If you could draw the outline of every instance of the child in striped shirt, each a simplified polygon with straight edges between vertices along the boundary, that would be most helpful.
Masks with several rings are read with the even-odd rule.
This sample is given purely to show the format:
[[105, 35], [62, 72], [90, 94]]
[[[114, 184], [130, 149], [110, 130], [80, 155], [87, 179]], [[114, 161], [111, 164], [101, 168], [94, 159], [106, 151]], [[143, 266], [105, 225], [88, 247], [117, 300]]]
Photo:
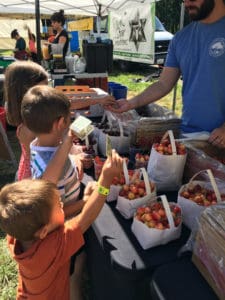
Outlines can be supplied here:
[[[64, 207], [65, 217], [67, 218], [78, 213], [82, 208], [84, 204], [83, 200], [79, 200], [80, 186], [76, 165], [72, 156], [69, 154], [59, 179], [54, 177], [54, 168], [51, 170], [52, 174], [45, 174], [45, 178], [42, 176], [54, 156], [56, 151], [62, 142], [65, 135], [68, 130], [70, 123], [70, 100], [61, 92], [48, 86], [36, 86], [30, 89], [25, 95], [22, 102], [21, 112], [23, 120], [27, 127], [35, 134], [36, 138], [30, 145], [31, 159], [31, 166], [32, 178], [36, 179], [39, 178], [47, 179], [56, 183], [59, 190]], [[58, 167], [56, 163], [55, 170]]]

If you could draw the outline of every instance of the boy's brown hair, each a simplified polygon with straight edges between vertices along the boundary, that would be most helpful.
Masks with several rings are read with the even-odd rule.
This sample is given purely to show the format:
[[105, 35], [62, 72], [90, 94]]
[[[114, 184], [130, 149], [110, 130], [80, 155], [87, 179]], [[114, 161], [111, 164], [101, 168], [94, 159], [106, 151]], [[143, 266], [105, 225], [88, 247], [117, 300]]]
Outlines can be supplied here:
[[48, 81], [48, 75], [44, 68], [38, 64], [31, 61], [16, 61], [8, 66], [5, 71], [4, 90], [4, 100], [6, 103], [7, 111], [6, 109], [7, 115], [7, 119], [10, 125], [17, 126], [22, 123], [21, 110], [21, 103], [24, 95], [28, 90], [30, 88], [38, 84], [43, 81]]
[[23, 99], [21, 107], [21, 113], [23, 121], [28, 128], [35, 134], [50, 133], [53, 127], [54, 122], [62, 117], [66, 120], [70, 114], [70, 102], [68, 98], [61, 92], [53, 88], [46, 86], [40, 85], [32, 88], [26, 93]]
[[0, 192], [0, 226], [3, 231], [21, 241], [32, 241], [36, 232], [43, 226], [49, 223], [52, 211], [54, 201], [57, 191], [55, 184], [45, 180], [37, 179], [39, 180], [26, 179], [4, 186]]

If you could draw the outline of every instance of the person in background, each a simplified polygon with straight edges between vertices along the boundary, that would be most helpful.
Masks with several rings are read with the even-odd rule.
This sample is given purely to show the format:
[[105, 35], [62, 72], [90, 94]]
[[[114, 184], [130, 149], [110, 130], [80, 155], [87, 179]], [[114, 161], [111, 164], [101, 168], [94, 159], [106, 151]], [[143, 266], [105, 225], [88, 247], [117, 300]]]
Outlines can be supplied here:
[[51, 25], [56, 34], [53, 41], [52, 42], [53, 46], [55, 44], [61, 44], [62, 46], [62, 52], [64, 59], [66, 55], [68, 50], [69, 44], [69, 39], [67, 31], [63, 28], [65, 21], [64, 11], [62, 10], [58, 11], [60, 12], [56, 12], [51, 16], [50, 21], [51, 19]]
[[37, 180], [28, 179], [7, 185], [3, 187], [0, 193], [0, 228], [8, 234], [7, 239], [9, 248], [12, 256], [18, 264], [19, 276], [17, 292], [17, 299], [59, 299], [70, 300], [70, 296], [69, 267], [71, 255], [80, 249], [84, 243], [83, 234], [96, 218], [104, 204], [113, 178], [122, 172], [122, 159], [113, 149], [112, 156], [107, 159], [103, 167], [98, 183], [89, 183], [84, 192], [84, 196], [87, 200], [82, 212], [75, 217], [64, 223], [64, 213], [62, 209], [62, 204], [56, 187], [53, 183], [41, 179]]
[[210, 132], [209, 142], [220, 147], [225, 147], [225, 29], [225, 0], [183, 0], [184, 4], [188, 14], [193, 21], [176, 34], [170, 44], [166, 61], [159, 80], [151, 85], [140, 94], [134, 97], [128, 101], [124, 99], [117, 100], [117, 105], [109, 108], [113, 112], [119, 113], [143, 106], [158, 100], [170, 92], [177, 82], [181, 75], [183, 80], [182, 95], [183, 100], [182, 121], [181, 130], [186, 133], [206, 131]]
[[14, 29], [11, 33], [11, 38], [16, 40], [16, 43], [14, 51], [14, 57], [19, 60], [28, 60], [28, 54], [26, 50], [26, 42], [24, 38], [20, 36], [17, 29]]
[[35, 33], [32, 33], [30, 28], [27, 25], [26, 28], [28, 32], [29, 45], [29, 49], [32, 61], [37, 62], [38, 62], [37, 55], [37, 49], [35, 44], [36, 42], [36, 38], [34, 34]]

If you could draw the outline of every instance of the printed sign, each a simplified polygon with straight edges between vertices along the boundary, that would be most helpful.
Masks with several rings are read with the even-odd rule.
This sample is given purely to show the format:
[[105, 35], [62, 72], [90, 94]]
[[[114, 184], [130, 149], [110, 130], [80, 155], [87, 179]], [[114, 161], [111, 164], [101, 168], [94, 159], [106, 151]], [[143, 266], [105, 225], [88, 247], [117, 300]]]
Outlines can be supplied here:
[[109, 33], [110, 37], [113, 41], [113, 53], [114, 59], [120, 59], [132, 61], [136, 62], [149, 63], [154, 63], [154, 41], [155, 19], [155, 3], [150, 4], [144, 4], [132, 5], [132, 7], [127, 7], [118, 11], [114, 12], [110, 12]]
[[93, 30], [93, 18], [91, 17], [92, 18], [87, 18], [74, 21], [72, 21], [68, 22], [68, 31], [77, 31], [86, 30], [84, 31], [89, 30]]

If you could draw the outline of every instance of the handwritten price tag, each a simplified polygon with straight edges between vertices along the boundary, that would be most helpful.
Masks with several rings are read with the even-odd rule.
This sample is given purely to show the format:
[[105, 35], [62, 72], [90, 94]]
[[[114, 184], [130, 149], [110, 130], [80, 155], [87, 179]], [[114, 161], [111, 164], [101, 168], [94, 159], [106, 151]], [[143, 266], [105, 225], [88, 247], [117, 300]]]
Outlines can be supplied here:
[[111, 140], [108, 134], [106, 136], [106, 155], [107, 157], [111, 157], [112, 155], [112, 145]]

